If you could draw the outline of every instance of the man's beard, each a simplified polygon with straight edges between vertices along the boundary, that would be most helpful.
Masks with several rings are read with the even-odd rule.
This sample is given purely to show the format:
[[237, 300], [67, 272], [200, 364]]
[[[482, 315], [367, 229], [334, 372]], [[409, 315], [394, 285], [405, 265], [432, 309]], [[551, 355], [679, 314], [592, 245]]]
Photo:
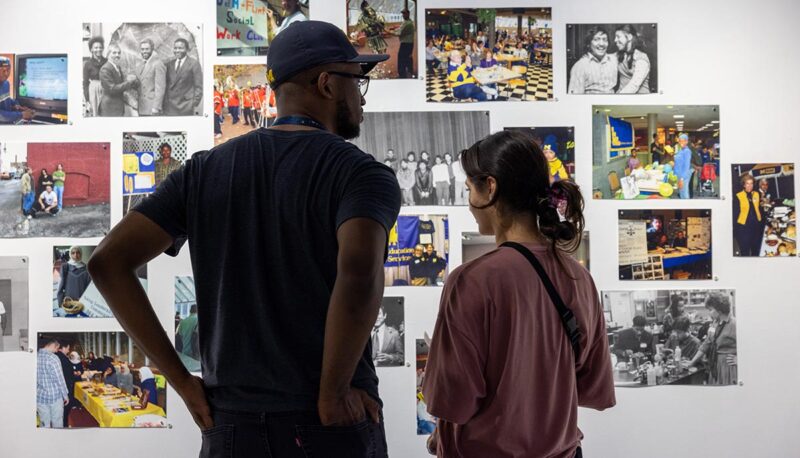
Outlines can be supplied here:
[[347, 140], [354, 139], [360, 136], [360, 123], [352, 123], [353, 114], [345, 101], [338, 101], [336, 105], [337, 109], [335, 124], [336, 132], [342, 137]]

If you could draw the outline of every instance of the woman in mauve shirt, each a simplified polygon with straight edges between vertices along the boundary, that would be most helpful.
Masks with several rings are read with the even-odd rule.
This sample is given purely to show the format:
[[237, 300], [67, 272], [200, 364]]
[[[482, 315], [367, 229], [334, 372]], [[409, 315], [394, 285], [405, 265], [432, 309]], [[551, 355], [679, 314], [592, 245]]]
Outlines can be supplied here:
[[615, 405], [613, 378], [603, 311], [595, 285], [588, 271], [565, 253], [577, 249], [583, 229], [583, 202], [578, 185], [561, 180], [550, 185], [547, 160], [537, 145], [518, 132], [499, 132], [480, 141], [461, 154], [461, 163], [468, 177], [469, 205], [481, 234], [495, 236], [498, 245], [508, 241], [521, 243], [537, 257], [567, 307], [575, 313], [581, 333], [580, 355], [577, 360], [555, 307], [535, 270], [526, 258], [513, 248], [501, 247], [456, 269], [449, 277], [443, 293], [428, 360], [423, 392], [429, 413], [438, 419], [437, 426], [428, 443], [429, 451], [439, 457], [480, 458], [569, 458], [581, 456], [580, 444], [583, 436], [577, 426], [578, 406], [602, 410]]

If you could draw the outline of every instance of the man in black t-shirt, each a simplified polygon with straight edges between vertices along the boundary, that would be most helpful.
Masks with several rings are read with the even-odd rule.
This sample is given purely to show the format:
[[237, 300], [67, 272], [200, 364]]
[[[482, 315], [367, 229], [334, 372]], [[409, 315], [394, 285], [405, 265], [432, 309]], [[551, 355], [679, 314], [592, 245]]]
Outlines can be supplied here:
[[651, 152], [651, 163], [657, 162], [661, 163], [663, 151], [663, 148], [658, 144], [657, 134], [653, 134], [653, 140], [650, 146]]
[[[177, 390], [203, 433], [201, 456], [242, 456], [305, 457], [311, 449], [326, 456], [383, 457], [387, 455], [370, 336], [382, 300], [388, 234], [398, 217], [401, 197], [394, 171], [345, 140], [358, 137], [369, 79], [365, 74], [387, 55], [359, 55], [339, 28], [322, 21], [293, 23], [270, 43], [267, 78], [276, 95], [279, 117], [269, 129], [258, 129], [191, 157], [181, 169], [169, 175], [159, 188], [124, 218], [99, 245], [88, 265], [93, 280], [124, 328]], [[191, 376], [182, 365], [133, 271], [163, 251], [174, 256], [188, 242], [196, 287], [202, 379]]]

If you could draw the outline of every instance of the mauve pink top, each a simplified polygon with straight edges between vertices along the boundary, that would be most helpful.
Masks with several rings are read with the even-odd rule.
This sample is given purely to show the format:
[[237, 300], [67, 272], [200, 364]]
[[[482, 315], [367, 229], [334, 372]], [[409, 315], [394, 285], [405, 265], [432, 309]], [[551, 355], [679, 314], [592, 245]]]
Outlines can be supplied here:
[[527, 243], [550, 277], [566, 305], [575, 313], [582, 332], [580, 361], [575, 365], [572, 349], [556, 310], [536, 272], [527, 260], [513, 248], [499, 248], [454, 270], [449, 276], [443, 293], [426, 369], [423, 391], [429, 412], [440, 419], [438, 457], [485, 458], [522, 457], [572, 458], [583, 436], [577, 426], [577, 406], [602, 410], [615, 405], [613, 378], [603, 310], [592, 278], [587, 270], [565, 253], [561, 258], [574, 280], [559, 265], [552, 251], [542, 245]]

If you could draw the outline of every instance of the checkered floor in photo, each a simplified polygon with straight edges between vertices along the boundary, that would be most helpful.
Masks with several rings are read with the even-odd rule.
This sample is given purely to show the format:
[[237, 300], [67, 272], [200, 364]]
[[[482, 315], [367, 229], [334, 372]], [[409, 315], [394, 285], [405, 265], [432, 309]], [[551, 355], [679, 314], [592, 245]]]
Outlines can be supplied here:
[[[505, 83], [498, 83], [499, 101], [547, 101], [553, 99], [553, 75], [551, 66], [532, 65], [528, 67], [525, 86], [510, 86]], [[426, 72], [426, 98], [428, 102], [461, 103], [470, 101], [455, 98], [447, 84], [446, 67], [432, 72]]]

